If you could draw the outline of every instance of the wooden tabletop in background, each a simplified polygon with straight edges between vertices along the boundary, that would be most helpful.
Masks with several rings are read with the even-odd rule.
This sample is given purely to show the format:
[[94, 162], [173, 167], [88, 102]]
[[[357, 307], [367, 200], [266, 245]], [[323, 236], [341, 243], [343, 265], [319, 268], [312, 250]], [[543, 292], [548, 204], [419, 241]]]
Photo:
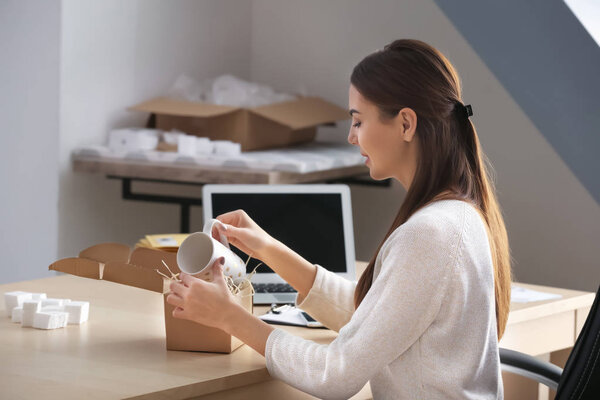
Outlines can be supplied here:
[[108, 160], [99, 158], [77, 157], [72, 160], [74, 172], [96, 173], [118, 177], [161, 180], [175, 182], [210, 183], [265, 184], [290, 184], [316, 182], [348, 178], [361, 175], [368, 174], [369, 170], [365, 165], [358, 165], [305, 173], [278, 171], [265, 171], [243, 168], [221, 167], [206, 167], [195, 165], [142, 162], [133, 160]]

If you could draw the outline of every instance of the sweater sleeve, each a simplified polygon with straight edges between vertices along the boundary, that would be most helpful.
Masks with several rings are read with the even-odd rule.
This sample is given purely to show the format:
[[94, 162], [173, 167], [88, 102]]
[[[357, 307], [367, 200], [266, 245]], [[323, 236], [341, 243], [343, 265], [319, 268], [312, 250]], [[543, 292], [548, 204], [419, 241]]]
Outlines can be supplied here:
[[437, 316], [450, 276], [449, 269], [454, 258], [460, 235], [446, 232], [430, 221], [410, 224], [410, 219], [389, 237], [389, 246], [382, 247], [382, 268], [367, 294], [346, 325], [341, 328], [336, 339], [328, 345], [320, 344], [298, 337], [280, 329], [275, 329], [267, 339], [265, 355], [267, 368], [272, 377], [279, 379], [311, 395], [328, 399], [348, 398], [357, 393], [377, 372], [397, 358], [415, 343]]
[[307, 312], [314, 318], [330, 329], [338, 332], [350, 319], [354, 311], [354, 292], [356, 287], [356, 283], [327, 270], [320, 265], [316, 265], [317, 271], [313, 284], [307, 295], [303, 298], [298, 294], [296, 301], [296, 306]]

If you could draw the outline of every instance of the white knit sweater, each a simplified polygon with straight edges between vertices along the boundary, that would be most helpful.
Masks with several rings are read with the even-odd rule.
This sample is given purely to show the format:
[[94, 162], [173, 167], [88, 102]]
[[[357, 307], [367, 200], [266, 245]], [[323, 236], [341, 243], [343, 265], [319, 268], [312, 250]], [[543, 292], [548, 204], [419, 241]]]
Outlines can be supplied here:
[[267, 368], [270, 375], [316, 397], [328, 399], [345, 399], [351, 397], [369, 381], [374, 399], [501, 399], [503, 395], [497, 342], [492, 259], [484, 223], [475, 208], [460, 200], [441, 200], [430, 204], [415, 213], [388, 237], [376, 259], [372, 286], [356, 311], [353, 302], [356, 283], [340, 277], [318, 265], [316, 277], [311, 289], [304, 299], [298, 298], [297, 305], [329, 328], [339, 332], [335, 340], [326, 345], [303, 339], [276, 328], [268, 337], [265, 354]]

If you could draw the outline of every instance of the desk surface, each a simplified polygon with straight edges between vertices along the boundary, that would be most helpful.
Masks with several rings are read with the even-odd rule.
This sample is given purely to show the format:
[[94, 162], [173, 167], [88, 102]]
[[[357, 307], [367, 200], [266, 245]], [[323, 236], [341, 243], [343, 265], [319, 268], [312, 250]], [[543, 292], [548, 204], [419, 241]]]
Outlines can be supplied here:
[[[24, 328], [5, 317], [0, 318], [0, 393], [2, 398], [86, 398], [95, 399], [136, 397], [145, 399], [164, 398], [186, 398], [271, 380], [266, 368], [264, 358], [246, 345], [227, 355], [220, 354], [166, 351], [162, 296], [156, 293], [109, 282], [64, 275], [36, 280], [0, 285], [0, 293], [15, 290], [47, 293], [49, 297], [70, 298], [74, 300], [89, 300], [91, 304], [89, 321], [83, 325], [48, 331]], [[513, 304], [508, 326], [545, 314], [590, 307], [595, 296], [591, 293], [529, 285], [523, 285], [531, 288], [563, 294], [563, 299], [524, 304]], [[320, 343], [327, 343], [335, 339], [336, 333], [328, 330], [280, 326], [289, 332]], [[266, 307], [255, 307], [255, 314], [259, 315], [266, 312]], [[359, 270], [364, 269], [365, 263], [359, 263]]]

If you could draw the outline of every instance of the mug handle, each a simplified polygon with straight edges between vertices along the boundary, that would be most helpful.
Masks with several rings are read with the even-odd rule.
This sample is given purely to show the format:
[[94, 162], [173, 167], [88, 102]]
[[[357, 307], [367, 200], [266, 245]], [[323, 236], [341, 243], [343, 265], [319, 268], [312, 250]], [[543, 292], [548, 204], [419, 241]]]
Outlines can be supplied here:
[[[205, 233], [212, 237], [212, 232], [215, 225], [219, 225], [222, 227], [224, 226], [222, 222], [216, 219], [210, 219], [204, 224], [203, 231]], [[220, 233], [219, 234], [219, 240], [227, 249], [231, 249], [229, 244], [226, 236]]]

